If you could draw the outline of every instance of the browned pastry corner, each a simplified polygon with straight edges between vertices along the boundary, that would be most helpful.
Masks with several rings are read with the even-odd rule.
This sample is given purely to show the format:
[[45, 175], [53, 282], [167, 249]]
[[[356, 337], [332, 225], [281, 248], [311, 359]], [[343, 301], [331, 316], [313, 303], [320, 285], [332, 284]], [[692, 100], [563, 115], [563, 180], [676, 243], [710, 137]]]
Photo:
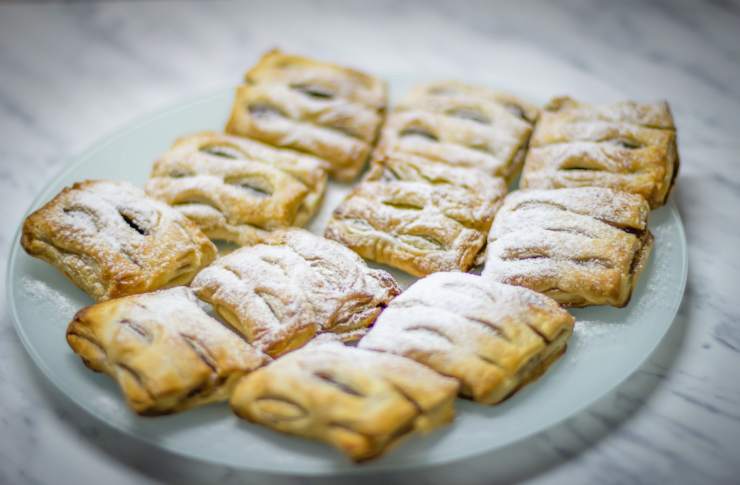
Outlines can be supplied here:
[[336, 447], [357, 462], [378, 456], [406, 436], [414, 432], [427, 432], [452, 420], [454, 416], [454, 398], [457, 392], [457, 382], [410, 360], [393, 355], [347, 347], [336, 343], [323, 343], [310, 345], [290, 353], [244, 378], [235, 389], [230, 402], [235, 413], [245, 419], [283, 432], [323, 441]]
[[564, 351], [573, 330], [574, 318], [553, 300], [525, 288], [497, 283], [472, 274], [453, 272], [432, 274], [417, 281], [387, 307], [371, 330], [359, 343], [360, 348], [396, 354], [420, 362], [441, 374], [457, 379], [460, 383], [460, 393], [481, 403], [495, 404], [505, 399], [529, 382], [540, 376]]
[[256, 139], [275, 146], [290, 148], [322, 158], [330, 164], [332, 176], [341, 181], [351, 181], [359, 174], [368, 158], [383, 120], [387, 98], [387, 88], [382, 80], [364, 73], [338, 65], [272, 50], [267, 53], [245, 74], [245, 83], [238, 87], [230, 118], [226, 127], [228, 133]]
[[30, 255], [40, 258], [61, 270], [71, 281], [98, 301], [189, 283], [198, 271], [216, 258], [216, 248], [197, 226], [173, 208], [147, 196], [142, 190], [128, 183], [99, 180], [91, 180], [77, 183], [66, 188], [49, 202], [26, 218], [23, 226], [21, 244]]
[[366, 179], [352, 191], [334, 211], [325, 231], [326, 237], [342, 243], [365, 258], [401, 269], [413, 275], [422, 276], [436, 271], [467, 270], [472, 267], [485, 243], [487, 234], [494, 216], [507, 189], [503, 179], [491, 176], [479, 170], [453, 167], [409, 154], [397, 154], [376, 161]]
[[641, 195], [655, 208], [665, 204], [678, 171], [679, 160], [676, 141], [676, 131], [670, 108], [666, 102], [644, 103], [625, 101], [604, 105], [592, 105], [564, 97], [553, 99], [543, 112], [532, 136], [520, 185], [524, 188], [540, 189], [589, 186], [605, 187]]
[[493, 176], [504, 177], [510, 184], [520, 171], [533, 125], [540, 111], [534, 106], [509, 94], [496, 91], [482, 86], [470, 85], [453, 81], [417, 85], [389, 115], [372, 159], [376, 160], [399, 154], [410, 154], [445, 163], [452, 166], [477, 168]]
[[243, 334], [249, 342], [272, 356], [277, 356], [301, 346], [318, 334], [324, 332], [342, 334], [354, 332], [372, 324], [383, 307], [401, 291], [392, 276], [384, 271], [370, 269], [360, 257], [343, 246], [300, 229], [292, 229], [275, 232], [261, 244], [243, 248], [221, 258], [198, 274], [191, 284], [200, 298], [213, 305], [217, 313]]
[[173, 413], [211, 402], [226, 400], [240, 377], [264, 364], [268, 358], [250, 346], [239, 336], [203, 311], [189, 288], [179, 287], [165, 290], [111, 300], [84, 308], [76, 314], [67, 331], [67, 342], [91, 370], [106, 373], [117, 381], [130, 407], [140, 415], [157, 415]]
[[566, 306], [610, 305], [620, 307], [626, 305], [649, 256], [654, 238], [647, 227], [649, 205], [641, 196], [604, 188], [593, 187], [546, 190], [517, 191], [508, 195], [491, 228], [483, 277], [506, 283], [524, 286], [549, 296]]
[[173, 206], [197, 224], [211, 239], [227, 241], [241, 245], [256, 244], [269, 230], [307, 223], [319, 207], [327, 182], [326, 162], [291, 150], [275, 148], [256, 141], [215, 132], [202, 132], [179, 139], [166, 153], [155, 162], [146, 190], [148, 194]]

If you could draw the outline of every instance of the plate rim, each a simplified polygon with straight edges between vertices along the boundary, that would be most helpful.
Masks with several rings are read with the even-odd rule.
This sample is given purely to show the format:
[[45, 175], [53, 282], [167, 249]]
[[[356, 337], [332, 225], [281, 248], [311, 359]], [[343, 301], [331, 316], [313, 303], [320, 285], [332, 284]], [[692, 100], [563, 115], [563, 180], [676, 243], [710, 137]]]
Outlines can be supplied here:
[[552, 428], [583, 412], [622, 385], [652, 356], [673, 325], [685, 295], [689, 268], [688, 245], [684, 225], [673, 194], [663, 207], [669, 211], [669, 217], [674, 221], [680, 237], [681, 269], [680, 291], [671, 303], [669, 312], [671, 322], [661, 336], [644, 356], [634, 362], [624, 376], [608, 389], [593, 396], [563, 415], [550, 419], [547, 423], [504, 444], [473, 452], [463, 457], [442, 458], [432, 463], [359, 464], [352, 467], [333, 470], [329, 468], [304, 470], [298, 472], [282, 469], [249, 465], [244, 467], [236, 466], [230, 461], [206, 458], [194, 453], [176, 448], [135, 433], [116, 422], [109, 422], [73, 398], [52, 376], [51, 372], [23, 329], [16, 305], [14, 286], [10, 283], [17, 261], [23, 222], [46, 199], [53, 185], [84, 162], [94, 152], [137, 129], [141, 125], [221, 96], [235, 88], [231, 86], [208, 91], [199, 95], [189, 96], [178, 102], [168, 103], [159, 108], [134, 117], [117, 129], [110, 131], [83, 150], [66, 158], [61, 168], [54, 173], [39, 191], [21, 217], [9, 246], [5, 278], [8, 313], [13, 322], [13, 326], [26, 352], [46, 380], [52, 384], [52, 388], [96, 420], [117, 432], [153, 447], [182, 458], [212, 465], [216, 465], [247, 472], [254, 472], [277, 476], [320, 477], [411, 471], [424, 468], [447, 466], [453, 463], [476, 459], [488, 453], [520, 443]]

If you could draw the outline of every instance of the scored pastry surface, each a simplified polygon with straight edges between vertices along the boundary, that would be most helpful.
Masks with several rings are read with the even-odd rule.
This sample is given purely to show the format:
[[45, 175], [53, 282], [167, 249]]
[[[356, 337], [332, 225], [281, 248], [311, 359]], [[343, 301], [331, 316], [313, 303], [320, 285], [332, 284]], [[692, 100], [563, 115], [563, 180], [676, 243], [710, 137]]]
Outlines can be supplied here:
[[327, 180], [326, 163], [316, 158], [286, 149], [279, 149], [251, 140], [215, 132], [203, 132], [179, 139], [172, 148], [155, 162], [146, 189], [148, 194], [172, 205], [196, 223], [211, 238], [246, 245], [257, 243], [269, 230], [307, 223], [316, 211], [322, 199]]
[[455, 166], [478, 168], [493, 176], [500, 176], [511, 182], [521, 168], [532, 126], [538, 115], [537, 108], [511, 95], [495, 91], [482, 86], [467, 85], [459, 82], [447, 81], [416, 86], [389, 115], [373, 158], [374, 160], [398, 153], [408, 153], [443, 162]]
[[485, 243], [488, 229], [506, 191], [504, 179], [490, 176], [480, 171], [455, 168], [404, 154], [399, 154], [376, 162], [364, 182], [353, 189], [334, 211], [325, 231], [326, 237], [342, 243], [365, 258], [401, 269], [419, 277], [436, 271], [469, 270]]
[[30, 255], [40, 258], [61, 270], [71, 281], [97, 301], [189, 283], [193, 276], [216, 257], [216, 248], [197, 226], [177, 211], [164, 203], [148, 197], [142, 190], [128, 183], [99, 180], [91, 180], [77, 183], [64, 189], [51, 201], [27, 217], [23, 226], [21, 244]]
[[227, 400], [238, 379], [266, 362], [268, 358], [249, 345], [238, 335], [207, 314], [199, 305], [191, 290], [184, 286], [150, 293], [130, 296], [92, 305], [79, 311], [67, 329], [67, 342], [89, 368], [109, 375], [117, 381], [130, 407], [141, 415], [157, 415], [173, 413], [211, 402]]
[[457, 392], [457, 383], [452, 379], [444, 377], [417, 363], [394, 355], [368, 351], [335, 343], [311, 343], [305, 347], [288, 354], [243, 379], [236, 388], [231, 398], [231, 405], [236, 414], [248, 420], [284, 432], [324, 441], [336, 447], [357, 461], [376, 457], [411, 432], [426, 432], [452, 420], [454, 413], [454, 398]]
[[654, 208], [664, 204], [672, 187], [678, 168], [678, 158], [675, 127], [670, 109], [666, 102], [644, 103], [625, 101], [607, 105], [591, 105], [565, 97], [552, 100], [542, 113], [531, 139], [520, 187], [537, 189], [589, 186], [605, 187], [642, 195]]
[[486, 262], [482, 275], [497, 281], [524, 286], [549, 296], [564, 305], [581, 306], [606, 304], [620, 307], [626, 305], [649, 256], [654, 238], [646, 226], [650, 206], [641, 196], [602, 187], [516, 191], [507, 196], [491, 228], [488, 241]]
[[406, 153], [395, 153], [374, 161], [363, 181], [396, 182], [400, 181], [421, 182], [434, 186], [453, 186], [463, 188], [485, 200], [501, 200], [508, 189], [502, 178], [492, 176], [476, 168], [450, 166], [445, 163]]
[[256, 139], [277, 146], [291, 148], [317, 156], [329, 162], [332, 176], [341, 181], [352, 181], [363, 168], [373, 146], [384, 115], [387, 96], [385, 83], [380, 79], [358, 71], [333, 64], [273, 50], [267, 53], [245, 74], [245, 83], [238, 88], [230, 119], [226, 128], [227, 132]]
[[264, 243], [239, 249], [221, 258], [198, 274], [191, 285], [200, 298], [212, 304], [217, 312], [254, 345], [272, 356], [276, 356], [301, 346], [320, 332], [331, 332], [344, 335], [349, 339], [357, 338], [355, 331], [371, 325], [382, 308], [401, 291], [393, 277], [384, 271], [370, 269], [361, 258], [344, 246], [299, 229], [274, 232]]
[[358, 344], [360, 348], [392, 353], [409, 358], [428, 366], [439, 373], [460, 380], [460, 393], [482, 403], [495, 404], [507, 398], [527, 383], [537, 378], [564, 352], [574, 324], [574, 318], [552, 299], [525, 288], [497, 283], [472, 274], [454, 272], [444, 273], [440, 272], [426, 277], [414, 283], [385, 309], [371, 330]]

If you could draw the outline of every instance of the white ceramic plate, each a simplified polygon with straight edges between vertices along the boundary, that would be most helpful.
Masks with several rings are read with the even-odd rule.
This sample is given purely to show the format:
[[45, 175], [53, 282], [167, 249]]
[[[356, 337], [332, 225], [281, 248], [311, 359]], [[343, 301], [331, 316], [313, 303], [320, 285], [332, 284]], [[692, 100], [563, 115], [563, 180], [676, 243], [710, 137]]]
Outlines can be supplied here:
[[[19, 335], [30, 355], [48, 379], [77, 404], [110, 426], [180, 455], [238, 468], [278, 474], [313, 475], [423, 467], [449, 462], [496, 450], [556, 424], [585, 408], [623, 381], [644, 362], [670, 327], [682, 299], [687, 275], [687, 255], [685, 237], [680, 217], [673, 203], [651, 213], [650, 228], [656, 237], [653, 254], [628, 307], [621, 309], [603, 307], [574, 310], [578, 323], [567, 353], [544, 377], [498, 407], [486, 407], [458, 399], [458, 416], [453, 424], [424, 437], [413, 437], [378, 461], [356, 466], [325, 445], [280, 434], [236, 419], [226, 405], [212, 405], [176, 415], [156, 418], [139, 418], [127, 409], [114, 383], [108, 377], [88, 371], [65, 342], [65, 327], [76, 311], [92, 301], [52, 267], [23, 253], [17, 237], [12, 245], [7, 272], [8, 303]], [[152, 115], [102, 141], [69, 164], [35, 199], [32, 210], [53, 197], [61, 188], [78, 180], [94, 178], [121, 179], [143, 186], [152, 162], [178, 136], [204, 129], [220, 130], [228, 113], [233, 93], [231, 89]], [[320, 213], [309, 228], [320, 234], [329, 215], [349, 186], [331, 185]], [[544, 102], [550, 94], [520, 87], [517, 92], [533, 101]], [[405, 91], [413, 79], [391, 78], [392, 94]], [[413, 280], [405, 274], [392, 271], [405, 286]], [[500, 80], [488, 80], [489, 86], [502, 87]]]

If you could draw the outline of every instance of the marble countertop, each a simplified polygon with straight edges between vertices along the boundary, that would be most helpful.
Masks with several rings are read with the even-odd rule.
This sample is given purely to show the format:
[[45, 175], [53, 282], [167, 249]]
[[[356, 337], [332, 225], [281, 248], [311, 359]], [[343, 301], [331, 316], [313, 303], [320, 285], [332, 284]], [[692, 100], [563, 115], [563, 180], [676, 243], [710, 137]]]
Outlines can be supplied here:
[[[354, 64], [379, 72], [445, 71], [472, 75], [498, 69], [512, 69], [525, 82], [550, 82], [563, 90], [562, 79], [581, 80], [619, 95], [643, 99], [666, 98], [672, 105], [679, 129], [682, 166], [674, 197], [684, 220], [689, 244], [690, 272], [684, 302], [669, 333], [649, 361], [625, 383], [589, 409], [557, 427], [496, 454], [414, 479], [421, 483], [481, 483], [523, 481], [546, 483], [736, 483], [740, 468], [740, 381], [734, 373], [740, 370], [740, 312], [733, 302], [740, 287], [740, 264], [734, 254], [740, 244], [740, 7], [727, 1], [637, 3], [587, 0], [564, 2], [463, 3], [329, 2], [26, 2], [0, 3], [0, 205], [3, 209], [0, 252], [6, 256], [17, 226], [35, 194], [75, 153], [134, 118], [185, 98], [233, 84], [262, 51], [274, 46]], [[81, 483], [104, 480], [108, 484], [179, 482], [261, 483], [262, 476], [245, 476], [172, 457], [96, 424], [45, 382], [24, 351], [7, 314], [4, 278], [0, 290], [0, 483]], [[383, 477], [387, 482], [410, 480], [409, 474]], [[3, 275], [8, 260], [0, 260]]]

